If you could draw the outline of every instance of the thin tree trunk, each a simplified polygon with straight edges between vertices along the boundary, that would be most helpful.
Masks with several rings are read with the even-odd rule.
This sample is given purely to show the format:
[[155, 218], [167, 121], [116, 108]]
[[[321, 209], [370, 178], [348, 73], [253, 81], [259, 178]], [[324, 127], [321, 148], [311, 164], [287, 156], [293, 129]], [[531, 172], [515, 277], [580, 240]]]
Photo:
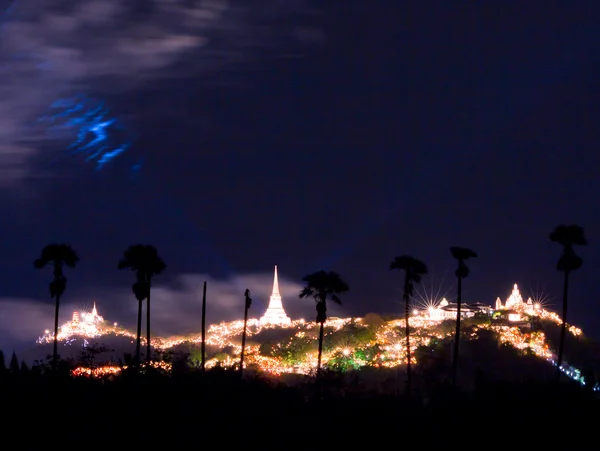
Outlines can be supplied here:
[[150, 318], [150, 286], [148, 283], [147, 304], [147, 319], [146, 317], [147, 323], [147, 346], [146, 344], [147, 352], [146, 359], [147, 365], [149, 365], [151, 360], [151, 341]]
[[562, 322], [560, 336], [558, 356], [557, 360], [557, 364], [556, 375], [557, 381], [560, 381], [561, 373], [561, 367], [563, 360], [564, 343], [565, 341], [567, 322], [567, 316], [568, 294], [569, 277], [570, 271], [565, 271], [565, 274], [563, 290], [563, 303]]
[[242, 346], [240, 360], [240, 367], [239, 371], [240, 373], [240, 377], [242, 376], [243, 372], [244, 358], [245, 348], [247, 325], [248, 311], [248, 307], [245, 307], [244, 319], [244, 323], [242, 337]]
[[201, 328], [201, 340], [202, 338], [201, 347], [201, 369], [203, 373], [205, 370], [206, 346], [206, 331], [205, 327], [206, 323], [205, 324], [206, 316], [206, 287], [207, 285], [205, 280], [203, 287], [202, 311]]
[[321, 371], [322, 353], [323, 346], [324, 332], [324, 322], [321, 322], [320, 325], [319, 337], [318, 346], [318, 352], [317, 373], [317, 380], [321, 379], [320, 378]]
[[142, 305], [143, 301], [139, 300], [138, 310], [137, 327], [136, 350], [136, 359], [135, 361], [136, 365], [140, 365], [141, 343], [141, 339], [142, 317]]
[[460, 336], [461, 308], [462, 300], [462, 278], [458, 276], [457, 310], [456, 326], [454, 342], [454, 347], [452, 359], [452, 386], [456, 388], [457, 379], [459, 346]]
[[408, 290], [408, 279], [404, 290], [405, 312], [405, 321], [407, 356], [407, 369], [406, 390], [406, 394], [410, 399], [412, 391], [411, 368], [411, 361], [410, 338], [409, 318], [410, 310]]
[[55, 369], [58, 361], [58, 329], [59, 313], [60, 299], [60, 295], [56, 296], [55, 308], [54, 331], [53, 354], [53, 365]]

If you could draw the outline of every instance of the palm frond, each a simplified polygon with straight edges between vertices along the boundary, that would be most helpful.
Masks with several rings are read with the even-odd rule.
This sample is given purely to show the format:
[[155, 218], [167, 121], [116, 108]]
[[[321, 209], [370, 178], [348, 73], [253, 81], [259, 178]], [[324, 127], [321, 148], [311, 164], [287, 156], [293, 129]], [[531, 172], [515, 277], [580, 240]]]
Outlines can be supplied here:
[[79, 257], [73, 248], [69, 244], [52, 243], [44, 247], [40, 253], [40, 257], [35, 260], [33, 264], [36, 269], [40, 269], [51, 263], [71, 267], [75, 267], [79, 261]]
[[460, 261], [466, 260], [472, 258], [476, 258], [477, 254], [472, 250], [468, 248], [460, 247], [452, 246], [454, 247], [450, 247], [450, 251], [453, 258]]
[[576, 245], [583, 246], [588, 244], [587, 240], [585, 236], [584, 228], [578, 225], [558, 225], [554, 230], [549, 237], [551, 241], [556, 242], [564, 246], [572, 246]]
[[308, 287], [304, 287], [301, 291], [299, 297], [302, 298], [313, 297], [314, 295], [314, 291], [312, 288]]

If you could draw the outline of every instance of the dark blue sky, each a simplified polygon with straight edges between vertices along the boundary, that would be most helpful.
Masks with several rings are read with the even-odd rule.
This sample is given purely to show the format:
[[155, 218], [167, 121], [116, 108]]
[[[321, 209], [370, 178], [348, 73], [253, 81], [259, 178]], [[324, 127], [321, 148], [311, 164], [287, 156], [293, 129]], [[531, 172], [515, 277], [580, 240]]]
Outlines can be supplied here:
[[[107, 318], [125, 314], [124, 307], [104, 293], [129, 290], [131, 275], [115, 270], [124, 247], [140, 241], [155, 244], [169, 266], [161, 281], [174, 284], [180, 274], [200, 274], [239, 286], [243, 275], [269, 273], [276, 263], [283, 278], [299, 284], [303, 275], [322, 268], [338, 271], [352, 288], [344, 299], [345, 313], [359, 315], [372, 311], [387, 313], [399, 311], [401, 274], [387, 271], [393, 256], [406, 253], [424, 260], [431, 270], [427, 284], [442, 285], [454, 296], [452, 245], [471, 247], [479, 254], [464, 285], [465, 301], [493, 303], [497, 295], [505, 299], [516, 281], [526, 295], [547, 295], [558, 309], [563, 277], [554, 269], [561, 249], [547, 239], [555, 225], [575, 223], [584, 226], [591, 245], [579, 250], [585, 264], [572, 278], [570, 318], [588, 334], [600, 339], [599, 287], [595, 281], [600, 265], [595, 236], [600, 236], [600, 220], [596, 207], [599, 190], [600, 49], [599, 8], [595, 2], [387, 2], [281, 2], [270, 0], [266, 9], [255, 11], [244, 2], [235, 2], [201, 32], [208, 42], [152, 66], [153, 60], [124, 62], [93, 46], [89, 57], [39, 67], [38, 89], [61, 79], [55, 98], [80, 93], [103, 100], [135, 140], [129, 150], [98, 171], [80, 155], [70, 155], [66, 143], [22, 128], [19, 136], [5, 134], [15, 142], [33, 144], [34, 152], [4, 172], [0, 229], [3, 239], [0, 295], [13, 300], [23, 298], [44, 304], [49, 273], [35, 273], [31, 264], [43, 245], [53, 240], [70, 242], [81, 255], [81, 265], [69, 273], [68, 295], [80, 302], [98, 299]], [[27, 95], [11, 97], [13, 110], [23, 101], [29, 107], [21, 119], [45, 114]], [[16, 67], [0, 75], [13, 83], [11, 92], [29, 92], [17, 78]], [[107, 20], [105, 28], [127, 35], [129, 29]], [[166, 25], [156, 33], [178, 34], [177, 25]], [[143, 161], [142, 169], [132, 178], [130, 165]], [[0, 48], [0, 59], [18, 53]], [[42, 21], [24, 13], [23, 23]], [[14, 176], [23, 167], [27, 175]]]

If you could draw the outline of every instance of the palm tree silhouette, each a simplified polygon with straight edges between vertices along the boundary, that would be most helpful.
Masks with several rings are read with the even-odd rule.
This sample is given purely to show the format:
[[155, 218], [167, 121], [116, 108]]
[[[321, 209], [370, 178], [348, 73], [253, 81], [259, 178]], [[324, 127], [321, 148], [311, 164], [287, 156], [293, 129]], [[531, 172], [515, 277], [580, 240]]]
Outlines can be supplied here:
[[341, 301], [337, 295], [349, 291], [349, 286], [336, 272], [321, 270], [320, 271], [307, 275], [302, 279], [306, 284], [299, 294], [299, 298], [313, 297], [316, 302], [316, 307], [317, 313], [316, 322], [320, 324], [318, 349], [317, 378], [320, 378], [324, 330], [324, 324], [327, 318], [327, 307], [326, 303], [328, 298], [333, 302], [341, 305]]
[[146, 283], [143, 274], [138, 271], [136, 274], [136, 282], [132, 285], [132, 290], [138, 302], [137, 332], [136, 339], [136, 358], [135, 362], [138, 366], [140, 362], [141, 346], [141, 338], [142, 316], [142, 305], [144, 300], [148, 298], [149, 292], [149, 288]]
[[132, 287], [133, 292], [138, 302], [138, 319], [136, 349], [136, 363], [139, 364], [140, 360], [141, 326], [142, 318], [142, 303], [144, 299], [147, 300], [147, 351], [146, 360], [149, 365], [151, 358], [150, 300], [150, 292], [153, 277], [165, 271], [166, 265], [159, 255], [155, 247], [150, 245], [136, 244], [128, 247], [124, 252], [123, 258], [118, 262], [118, 269], [123, 269], [127, 268], [136, 272], [136, 281]]
[[55, 299], [54, 341], [53, 346], [53, 365], [56, 366], [58, 359], [58, 341], [57, 337], [58, 333], [58, 327], [60, 299], [66, 288], [67, 279], [64, 275], [63, 270], [63, 266], [75, 267], [79, 260], [78, 255], [70, 245], [64, 244], [49, 244], [42, 249], [40, 257], [34, 261], [34, 266], [37, 270], [43, 268], [49, 264], [53, 265], [53, 279], [49, 285], [51, 299]]
[[468, 276], [470, 271], [466, 265], [465, 260], [478, 257], [476, 253], [470, 249], [459, 247], [450, 247], [451, 256], [458, 261], [458, 266], [455, 272], [458, 280], [457, 299], [457, 308], [456, 327], [454, 341], [454, 347], [452, 361], [452, 385], [456, 387], [458, 364], [458, 357], [460, 333], [461, 312], [462, 296], [462, 280]]
[[252, 303], [252, 299], [250, 297], [250, 293], [249, 289], [246, 289], [244, 294], [245, 298], [244, 322], [242, 337], [242, 344], [240, 360], [240, 378], [243, 373], [243, 368], [245, 348], [247, 329], [248, 311]]
[[565, 338], [567, 319], [569, 276], [572, 271], [579, 269], [582, 265], [583, 261], [574, 251], [574, 245], [583, 246], [588, 244], [583, 227], [576, 225], [558, 225], [550, 235], [550, 241], [558, 243], [562, 246], [562, 252], [557, 264], [557, 271], [564, 272], [563, 293], [563, 300], [562, 321], [557, 362], [557, 380], [560, 380]]
[[410, 306], [410, 299], [413, 293], [414, 283], [419, 283], [423, 275], [426, 275], [428, 271], [426, 264], [419, 260], [411, 256], [405, 255], [394, 257], [394, 259], [390, 264], [389, 270], [397, 269], [405, 272], [405, 276], [403, 292], [403, 298], [405, 306], [405, 327], [407, 355], [407, 378], [406, 382], [407, 386], [406, 391], [409, 397], [412, 391], [411, 370], [410, 332], [409, 324]]

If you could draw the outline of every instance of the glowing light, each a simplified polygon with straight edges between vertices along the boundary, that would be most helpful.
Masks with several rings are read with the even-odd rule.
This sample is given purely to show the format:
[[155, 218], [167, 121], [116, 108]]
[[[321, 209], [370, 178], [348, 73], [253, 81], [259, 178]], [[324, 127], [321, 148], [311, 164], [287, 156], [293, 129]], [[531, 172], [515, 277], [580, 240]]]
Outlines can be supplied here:
[[272, 325], [289, 326], [292, 322], [285, 312], [282, 303], [282, 299], [279, 291], [277, 267], [275, 264], [274, 272], [273, 287], [272, 294], [271, 294], [268, 308], [265, 313], [260, 319], [261, 324], [266, 325], [270, 324]]
[[429, 285], [423, 283], [415, 285], [414, 290], [414, 299], [419, 307], [425, 310], [438, 307], [440, 303], [448, 297], [450, 292], [453, 287], [447, 285], [443, 276], [438, 283], [436, 278], [433, 274], [428, 277]]
[[[324, 323], [325, 340], [333, 341], [333, 346], [323, 349], [322, 365], [345, 369], [367, 366], [376, 367], [394, 367], [406, 364], [408, 355], [404, 333], [405, 322], [403, 318], [387, 321], [376, 326], [369, 326], [360, 318], [331, 318]], [[274, 375], [289, 373], [314, 374], [317, 362], [318, 323], [300, 318], [282, 326], [267, 324], [256, 318], [249, 318], [247, 330], [246, 365]], [[494, 321], [490, 317], [490, 321], [473, 327], [472, 339], [478, 339], [478, 330], [489, 330], [495, 332], [502, 343], [506, 343], [523, 352], [527, 351], [555, 365], [556, 355], [550, 348], [543, 332], [521, 327], [509, 321]], [[111, 334], [125, 336], [134, 340], [135, 334], [104, 320], [95, 306], [91, 311], [82, 310], [73, 313], [73, 319], [59, 328], [58, 339], [65, 345], [70, 345], [78, 335], [85, 340]], [[207, 330], [206, 344], [216, 349], [225, 350], [206, 362], [207, 369], [216, 366], [230, 367], [238, 364], [241, 351], [241, 338], [244, 324], [241, 320], [210, 325]], [[452, 337], [452, 329], [438, 327], [446, 318], [429, 314], [438, 308], [430, 307], [410, 319], [411, 332], [410, 349], [411, 363], [418, 364], [414, 351], [421, 346], [429, 346], [433, 340], [442, 340]], [[559, 325], [563, 323], [558, 314], [523, 300], [511, 303], [510, 311], [518, 313], [525, 322], [535, 316]], [[272, 346], [273, 355], [261, 355], [261, 345], [251, 339], [270, 329], [289, 330], [288, 336]], [[184, 343], [195, 345], [201, 344], [201, 334], [152, 339], [152, 346], [158, 350], [167, 350]], [[76, 375], [105, 376], [122, 370], [109, 365], [101, 368], [90, 369], [80, 368], [76, 370]], [[563, 370], [567, 376], [584, 383], [580, 371], [564, 363]], [[295, 343], [301, 343], [299, 354], [291, 358], [285, 358], [285, 352]], [[38, 343], [52, 343], [53, 333], [46, 330], [43, 336], [38, 339]], [[567, 330], [574, 336], [582, 336], [582, 330], [570, 324]], [[361, 332], [373, 327], [372, 332], [359, 339]], [[168, 368], [164, 362], [152, 362], [162, 368]], [[335, 335], [342, 330], [351, 331], [340, 335]]]
[[[92, 338], [96, 338], [110, 334], [135, 338], [135, 334], [117, 326], [117, 323], [110, 324], [103, 319], [98, 313], [94, 302], [93, 310], [89, 311], [82, 310], [73, 312], [72, 320], [59, 327], [57, 336], [59, 341], [63, 341], [68, 344], [73, 341], [75, 337], [79, 336], [85, 339]], [[36, 340], [37, 344], [50, 343], [54, 341], [54, 333], [46, 329], [43, 335]]]

